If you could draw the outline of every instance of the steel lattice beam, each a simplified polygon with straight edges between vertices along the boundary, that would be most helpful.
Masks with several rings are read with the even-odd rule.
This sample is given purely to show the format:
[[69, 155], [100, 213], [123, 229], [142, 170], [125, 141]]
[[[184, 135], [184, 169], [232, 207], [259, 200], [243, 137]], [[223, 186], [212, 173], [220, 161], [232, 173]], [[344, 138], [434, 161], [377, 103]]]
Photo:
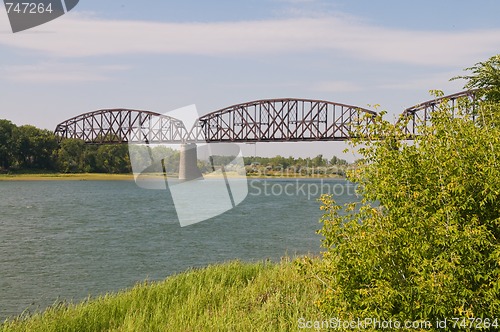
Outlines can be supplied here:
[[[351, 139], [355, 128], [361, 128], [361, 135], [377, 113], [370, 110], [354, 106], [319, 100], [285, 98], [260, 100], [235, 105], [201, 116], [189, 132], [180, 120], [154, 112], [137, 110], [119, 109], [106, 109], [83, 114], [60, 123], [56, 128], [55, 133], [60, 139], [71, 138], [80, 139], [90, 144], [113, 144], [133, 142], [144, 143], [227, 142], [280, 142], [303, 141], [339, 141]], [[475, 107], [480, 96], [477, 90], [470, 90], [434, 99], [409, 108], [402, 113], [402, 118], [408, 120], [405, 129], [410, 140], [417, 133], [417, 124], [427, 124], [433, 111], [444, 103], [453, 110], [465, 107], [465, 113], [475, 117]]]
[[301, 141], [331, 141], [352, 139], [351, 133], [355, 126], [367, 126], [376, 113], [372, 111], [354, 106], [318, 100], [298, 99], [291, 99], [276, 99], [260, 100], [234, 105], [202, 116], [192, 129], [188, 137], [188, 141], [225, 142], [278, 142]]
[[405, 109], [401, 115], [399, 122], [405, 119], [408, 121], [405, 129], [407, 134], [411, 137], [419, 134], [417, 130], [418, 125], [427, 125], [434, 110], [440, 107], [447, 107], [452, 111], [454, 115], [457, 110], [461, 108], [464, 114], [469, 114], [474, 121], [476, 116], [475, 110], [477, 106], [477, 100], [481, 97], [477, 90], [469, 90], [441, 97], [421, 103], [412, 107]]
[[60, 139], [74, 138], [80, 139], [89, 144], [116, 144], [132, 142], [147, 142], [152, 144], [157, 143], [181, 143], [187, 135], [187, 131], [183, 124], [180, 120], [157, 113], [148, 111], [121, 109], [106, 109], [83, 114], [67, 120], [56, 126], [55, 133]]

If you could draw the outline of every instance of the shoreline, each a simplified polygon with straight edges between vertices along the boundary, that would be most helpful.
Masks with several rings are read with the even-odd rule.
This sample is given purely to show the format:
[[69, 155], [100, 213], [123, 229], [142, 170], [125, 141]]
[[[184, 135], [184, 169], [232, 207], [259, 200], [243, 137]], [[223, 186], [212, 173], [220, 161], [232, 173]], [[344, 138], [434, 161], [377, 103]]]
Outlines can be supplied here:
[[39, 174], [0, 174], [0, 182], [3, 181], [63, 181], [65, 180], [82, 181], [88, 180], [93, 181], [108, 181], [112, 180], [121, 181], [133, 181], [134, 179], [133, 174], [116, 174], [94, 173], [73, 173], [69, 174], [59, 173], [43, 173]]
[[[25, 174], [0, 174], [0, 182], [5, 181], [134, 181], [134, 174], [117, 174], [95, 173], [41, 173], [39, 174], [35, 173], [31, 174], [27, 173]], [[229, 175], [230, 178], [265, 179], [346, 179], [342, 176], [306, 176], [302, 175], [292, 176], [268, 175], [266, 176], [260, 175], [255, 176], [249, 175], [245, 176], [239, 176]], [[152, 179], [163, 176], [163, 174], [149, 174], [144, 176]], [[215, 177], [210, 176], [204, 176], [207, 180]]]
[[[49, 331], [60, 330], [61, 325], [68, 330], [90, 330], [95, 331], [120, 330], [148, 331], [146, 330], [200, 331], [226, 330], [229, 321], [231, 328], [238, 331], [259, 330], [267, 326], [274, 330], [294, 330], [300, 318], [304, 316], [319, 320], [322, 316], [314, 304], [321, 295], [315, 285], [301, 275], [291, 258], [284, 258], [278, 262], [263, 260], [246, 262], [238, 260], [209, 264], [203, 267], [193, 268], [156, 280], [139, 281], [129, 287], [101, 294], [91, 295], [80, 300], [63, 301], [58, 304], [46, 307], [27, 314], [23, 313], [0, 320], [0, 331], [10, 332], [25, 331]], [[285, 298], [291, 304], [284, 307], [282, 303]]]

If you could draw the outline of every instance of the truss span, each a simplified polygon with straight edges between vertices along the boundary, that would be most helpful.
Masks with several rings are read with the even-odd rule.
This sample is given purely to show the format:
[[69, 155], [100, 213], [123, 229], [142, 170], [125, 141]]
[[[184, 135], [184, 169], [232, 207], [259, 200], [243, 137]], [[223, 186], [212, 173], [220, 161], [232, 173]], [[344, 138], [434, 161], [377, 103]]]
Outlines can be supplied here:
[[58, 125], [55, 130], [55, 134], [61, 139], [73, 138], [80, 139], [89, 144], [116, 144], [132, 142], [161, 143], [180, 143], [187, 135], [187, 131], [184, 125], [180, 120], [154, 112], [148, 111], [125, 109], [104, 109], [79, 115], [63, 122]]
[[276, 142], [299, 141], [324, 141], [347, 140], [352, 138], [351, 134], [355, 126], [366, 126], [377, 113], [369, 110], [354, 106], [319, 100], [299, 99], [274, 99], [260, 100], [234, 105], [205, 115], [200, 118], [198, 123], [191, 131], [190, 140], [203, 140], [207, 142]]
[[418, 125], [426, 125], [431, 118], [432, 112], [440, 107], [445, 106], [452, 110], [453, 114], [460, 108], [464, 114], [469, 114], [474, 121], [475, 119], [475, 110], [477, 106], [477, 101], [482, 97], [478, 90], [468, 90], [457, 93], [441, 97], [421, 103], [406, 109], [402, 112], [400, 122], [404, 119], [408, 120], [405, 130], [407, 134], [411, 136], [418, 135], [417, 128]]

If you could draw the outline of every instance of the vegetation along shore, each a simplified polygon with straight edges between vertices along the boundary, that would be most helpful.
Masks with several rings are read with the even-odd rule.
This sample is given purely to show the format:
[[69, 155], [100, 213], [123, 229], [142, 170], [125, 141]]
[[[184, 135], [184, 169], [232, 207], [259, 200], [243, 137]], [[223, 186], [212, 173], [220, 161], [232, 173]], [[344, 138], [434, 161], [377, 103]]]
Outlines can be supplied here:
[[[437, 331], [476, 330], [499, 330], [500, 323], [500, 55], [496, 55], [469, 68], [470, 75], [464, 76], [466, 89], [474, 89], [475, 99], [466, 98], [449, 103], [440, 91], [433, 94], [439, 102], [426, 123], [417, 123], [413, 137], [409, 137], [405, 127], [406, 117], [397, 123], [385, 119], [383, 111], [373, 119], [371, 126], [358, 128], [351, 143], [363, 157], [356, 167], [347, 172], [347, 179], [359, 185], [360, 200], [339, 205], [331, 195], [322, 196], [319, 207], [324, 213], [320, 221], [323, 251], [320, 257], [301, 257], [276, 263], [263, 262], [251, 263], [233, 262], [185, 272], [158, 282], [144, 283], [128, 290], [75, 304], [57, 304], [43, 312], [11, 319], [1, 324], [0, 331], [286, 331], [306, 328], [318, 330], [349, 329], [360, 320], [366, 325], [354, 325], [366, 331], [391, 330], [398, 324], [404, 328], [409, 321], [415, 330]], [[41, 163], [48, 160], [25, 156], [16, 163]], [[330, 325], [344, 321], [347, 325]]]

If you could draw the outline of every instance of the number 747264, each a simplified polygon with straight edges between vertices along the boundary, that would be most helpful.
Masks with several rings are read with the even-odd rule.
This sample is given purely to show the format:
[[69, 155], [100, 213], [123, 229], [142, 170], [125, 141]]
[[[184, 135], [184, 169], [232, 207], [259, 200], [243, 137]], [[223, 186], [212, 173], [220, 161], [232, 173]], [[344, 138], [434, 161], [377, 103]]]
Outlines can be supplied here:
[[28, 2], [24, 3], [5, 3], [8, 15], [12, 12], [27, 14], [35, 14], [52, 13], [53, 11], [51, 2], [46, 5], [43, 3]]

